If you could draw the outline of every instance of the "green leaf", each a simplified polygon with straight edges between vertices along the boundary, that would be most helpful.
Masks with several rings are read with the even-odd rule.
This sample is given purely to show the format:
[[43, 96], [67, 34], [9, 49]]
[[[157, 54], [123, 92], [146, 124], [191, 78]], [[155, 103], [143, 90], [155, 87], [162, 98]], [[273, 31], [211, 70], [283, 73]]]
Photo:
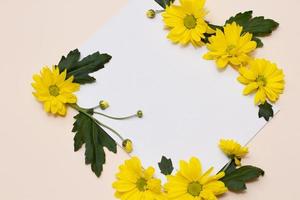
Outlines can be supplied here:
[[67, 57], [63, 56], [59, 62], [58, 66], [60, 70], [60, 72], [64, 71], [66, 68], [67, 72], [67, 78], [71, 76], [74, 76], [74, 82], [82, 84], [95, 82], [93, 81], [97, 80], [93, 77], [88, 74], [98, 71], [100, 69], [104, 68], [104, 65], [110, 61], [111, 57], [110, 55], [106, 54], [101, 54], [98, 52], [96, 52], [84, 58], [80, 61], [79, 62], [80, 54], [80, 53], [77, 48], [68, 54]]
[[76, 49], [74, 50], [69, 52], [67, 56], [68, 57], [62, 56], [62, 57], [60, 61], [59, 62], [58, 66], [60, 70], [60, 72], [64, 71], [65, 69], [69, 69], [71, 67], [76, 63], [77, 63], [80, 57], [80, 51], [79, 53], [78, 49]]
[[261, 39], [257, 38], [258, 37], [254, 37], [251, 39], [257, 43], [257, 47], [259, 48], [263, 47], [263, 43], [262, 43]]
[[254, 12], [251, 11], [247, 11], [243, 13], [239, 13], [234, 16], [229, 18], [225, 23], [226, 24], [230, 23], [235, 22], [240, 25], [244, 27], [245, 26], [246, 26], [248, 22], [249, 22], [252, 17], [252, 13]]
[[239, 13], [232, 17], [227, 20], [225, 24], [235, 22], [241, 26], [243, 27], [243, 33], [248, 32], [252, 34], [253, 36], [253, 41], [257, 41], [257, 47], [262, 47], [263, 45], [262, 41], [256, 37], [261, 37], [266, 36], [272, 33], [279, 25], [280, 24], [271, 19], [266, 19], [262, 16], [252, 18], [252, 11], [247, 11], [243, 13]]
[[164, 156], [162, 156], [160, 163], [158, 163], [160, 169], [162, 174], [166, 175], [170, 175], [173, 171], [174, 167], [173, 168], [172, 160], [170, 159], [168, 159]]
[[220, 179], [226, 186], [229, 190], [236, 191], [241, 191], [246, 189], [246, 182], [247, 182], [264, 175], [264, 171], [261, 169], [260, 168], [248, 165], [249, 166], [243, 166], [234, 170], [230, 172], [225, 172], [225, 176], [221, 179]]
[[262, 16], [258, 16], [260, 17], [255, 17], [249, 21], [249, 23], [244, 28], [244, 32], [249, 32], [256, 36], [262, 37], [271, 34], [273, 30], [275, 30], [279, 25], [280, 24], [271, 19], [266, 19]]
[[232, 172], [236, 169], [237, 165], [235, 163], [234, 159], [232, 159], [218, 172], [220, 172], [224, 171], [226, 175], [227, 174]]
[[259, 111], [258, 115], [260, 119], [262, 117], [267, 121], [269, 121], [270, 117], [273, 117], [274, 113], [273, 109], [271, 103], [270, 105], [267, 101], [263, 104], [260, 104], [259, 107]]
[[155, 0], [155, 2], [159, 4], [161, 7], [165, 9], [166, 7], [172, 5], [170, 4], [174, 3], [175, 0]]
[[98, 178], [100, 176], [103, 169], [103, 165], [105, 164], [105, 156], [104, 147], [105, 147], [112, 152], [116, 153], [117, 149], [115, 141], [91, 118], [84, 113], [80, 112], [75, 117], [75, 123], [74, 121], [72, 132], [75, 132], [74, 141], [74, 151], [78, 151], [85, 143], [85, 164], [91, 164], [91, 168]]

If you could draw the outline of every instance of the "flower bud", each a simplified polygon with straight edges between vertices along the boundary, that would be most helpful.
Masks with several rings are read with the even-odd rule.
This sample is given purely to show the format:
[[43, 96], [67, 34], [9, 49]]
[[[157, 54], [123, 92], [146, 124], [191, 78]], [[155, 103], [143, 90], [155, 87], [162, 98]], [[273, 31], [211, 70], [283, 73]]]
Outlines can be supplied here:
[[138, 118], [142, 118], [143, 117], [143, 113], [140, 109], [139, 112], [138, 110], [136, 114]]
[[99, 103], [99, 107], [103, 110], [107, 109], [109, 107], [109, 103], [107, 101], [103, 100], [102, 99]]
[[241, 166], [241, 158], [234, 157], [234, 161], [237, 166]]
[[147, 17], [151, 19], [154, 18], [155, 18], [156, 13], [155, 12], [153, 9], [151, 9], [146, 12]]
[[125, 139], [122, 144], [122, 145], [124, 149], [127, 153], [131, 153], [133, 150], [132, 141], [128, 139]]

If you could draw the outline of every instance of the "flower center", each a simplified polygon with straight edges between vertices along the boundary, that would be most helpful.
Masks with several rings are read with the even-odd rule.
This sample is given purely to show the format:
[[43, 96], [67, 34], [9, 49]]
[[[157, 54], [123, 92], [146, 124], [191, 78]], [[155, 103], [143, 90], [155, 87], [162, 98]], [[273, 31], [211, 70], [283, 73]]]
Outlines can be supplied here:
[[236, 48], [236, 46], [234, 45], [230, 45], [226, 48], [226, 52], [230, 54], [232, 50]]
[[192, 29], [196, 27], [197, 23], [197, 19], [192, 15], [187, 15], [184, 19], [184, 26], [188, 29]]
[[267, 82], [265, 77], [261, 75], [259, 75], [256, 80], [259, 86], [265, 86]]
[[145, 191], [147, 188], [147, 180], [143, 178], [140, 178], [136, 183], [136, 185], [139, 191]]
[[188, 193], [195, 197], [198, 196], [199, 196], [199, 195], [202, 190], [202, 185], [198, 182], [191, 182], [188, 186], [188, 190], [187, 188]]
[[59, 91], [60, 91], [59, 87], [55, 85], [50, 85], [48, 89], [51, 96], [55, 96], [55, 97], [59, 95]]

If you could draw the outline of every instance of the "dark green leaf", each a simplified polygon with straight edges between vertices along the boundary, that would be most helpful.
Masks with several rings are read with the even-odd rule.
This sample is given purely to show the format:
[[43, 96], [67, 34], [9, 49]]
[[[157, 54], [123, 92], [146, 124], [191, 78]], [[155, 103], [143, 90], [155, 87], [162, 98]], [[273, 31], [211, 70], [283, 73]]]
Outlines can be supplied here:
[[233, 172], [236, 168], [237, 167], [235, 163], [234, 159], [232, 159], [218, 172], [224, 171], [226, 175], [227, 174]]
[[246, 187], [245, 183], [259, 177], [264, 175], [264, 171], [262, 169], [252, 166], [243, 166], [241, 167], [236, 169], [230, 172], [225, 173], [225, 175], [221, 180], [226, 186], [229, 190], [236, 191], [241, 191], [246, 189]]
[[85, 164], [91, 164], [91, 168], [94, 173], [99, 177], [103, 169], [103, 165], [105, 164], [105, 156], [104, 147], [111, 151], [115, 153], [117, 152], [116, 144], [114, 140], [92, 119], [87, 115], [81, 112], [75, 116], [75, 123], [74, 121], [72, 132], [75, 132], [74, 141], [74, 151], [78, 151], [85, 143]]
[[164, 156], [162, 156], [160, 163], [158, 163], [160, 169], [162, 174], [166, 175], [170, 175], [172, 172], [174, 168], [172, 162], [172, 160], [170, 159], [168, 159]]
[[165, 9], [167, 7], [165, 6], [169, 6], [173, 3], [174, 3], [175, 0], [155, 0], [155, 2], [159, 4], [161, 7]]
[[225, 183], [227, 188], [232, 191], [242, 191], [247, 189], [245, 182], [244, 182], [240, 180], [230, 180], [232, 181], [227, 181], [229, 182]]
[[62, 56], [61, 60], [60, 60], [58, 65], [60, 72], [64, 71], [65, 69], [69, 69], [71, 67], [76, 63], [77, 63], [80, 57], [80, 51], [79, 53], [78, 49], [76, 49], [74, 50], [69, 52], [67, 56], [68, 57]]
[[247, 11], [243, 13], [239, 13], [234, 16], [229, 18], [226, 22], [225, 24], [235, 22], [240, 25], [244, 27], [245, 26], [246, 26], [249, 21], [252, 17], [252, 11]]
[[241, 26], [243, 27], [243, 33], [248, 32], [252, 34], [253, 36], [253, 41], [257, 41], [257, 47], [262, 47], [263, 45], [262, 41], [256, 37], [261, 37], [266, 36], [272, 33], [279, 25], [280, 24], [271, 19], [266, 19], [262, 16], [252, 18], [252, 11], [245, 11], [247, 12], [237, 14], [226, 21], [226, 24], [229, 23], [235, 22]]
[[261, 39], [257, 38], [258, 37], [254, 37], [251, 39], [257, 43], [257, 47], [259, 48], [263, 47], [263, 43], [262, 43]]
[[249, 32], [258, 37], [266, 36], [272, 33], [272, 31], [276, 29], [279, 25], [280, 24], [271, 19], [266, 19], [262, 16], [258, 17], [255, 17], [249, 21], [249, 23], [244, 28], [244, 32]]
[[269, 121], [270, 117], [273, 117], [274, 113], [273, 109], [271, 103], [270, 105], [267, 101], [263, 104], [260, 104], [259, 107], [259, 111], [258, 115], [260, 119], [262, 117], [267, 121]]
[[111, 57], [110, 55], [106, 54], [101, 54], [98, 52], [96, 52], [84, 58], [80, 61], [79, 60], [80, 56], [80, 52], [76, 49], [68, 53], [67, 57], [62, 57], [58, 65], [60, 72], [61, 72], [66, 69], [67, 71], [67, 77], [74, 76], [74, 82], [82, 84], [94, 82], [95, 78], [90, 76], [89, 74], [97, 71], [100, 69], [104, 68], [104, 65], [110, 61]]

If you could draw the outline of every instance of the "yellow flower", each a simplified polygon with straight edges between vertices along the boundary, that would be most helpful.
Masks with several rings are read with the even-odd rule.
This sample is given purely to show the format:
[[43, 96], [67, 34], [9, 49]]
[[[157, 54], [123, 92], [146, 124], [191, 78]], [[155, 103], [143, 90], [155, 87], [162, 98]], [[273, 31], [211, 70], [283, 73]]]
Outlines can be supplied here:
[[217, 68], [225, 68], [229, 64], [234, 67], [239, 67], [239, 66], [247, 63], [251, 58], [249, 55], [249, 53], [256, 49], [256, 42], [252, 41], [252, 34], [248, 33], [242, 34], [242, 27], [233, 22], [232, 24], [227, 24], [224, 28], [224, 32], [218, 29], [216, 31], [216, 35], [209, 38], [209, 42], [207, 45], [209, 52], [204, 55], [203, 58], [209, 60], [216, 60]]
[[204, 33], [214, 33], [214, 30], [210, 28], [206, 22], [205, 22], [204, 18], [207, 13], [204, 8], [205, 0], [180, 0], [180, 4], [179, 6], [172, 4], [166, 7], [165, 12], [162, 14], [164, 23], [165, 23], [166, 27], [170, 29], [170, 31], [167, 37], [174, 43], [179, 43], [185, 45], [191, 42], [195, 46], [199, 46], [205, 44], [201, 40], [201, 38], [205, 38]]
[[244, 147], [239, 144], [239, 143], [234, 140], [231, 140], [221, 139], [219, 143], [219, 146], [222, 151], [230, 158], [235, 160], [236, 165], [240, 165], [241, 164], [240, 162], [241, 158], [245, 156], [248, 152], [248, 147]]
[[165, 186], [166, 192], [167, 190], [167, 195], [168, 199], [173, 200], [217, 200], [216, 196], [225, 193], [227, 190], [224, 183], [218, 180], [223, 177], [224, 177], [225, 173], [223, 172], [218, 173], [217, 175], [211, 176], [210, 175], [214, 168], [211, 168], [203, 174], [201, 164], [198, 158], [192, 157], [189, 162], [180, 161], [180, 169], [175, 176], [167, 176], [168, 181]]
[[127, 153], [131, 153], [133, 150], [133, 148], [132, 141], [128, 139], [127, 139], [123, 141], [122, 144], [122, 145], [124, 149]]
[[74, 77], [72, 76], [66, 80], [66, 70], [60, 73], [58, 67], [52, 66], [52, 70], [48, 67], [44, 67], [39, 74], [35, 74], [33, 77], [34, 83], [33, 81], [32, 86], [35, 90], [33, 93], [37, 100], [43, 102], [45, 111], [53, 114], [57, 114], [63, 116], [66, 114], [66, 105], [64, 104], [71, 103], [76, 103], [77, 99], [75, 95], [72, 93], [78, 90], [80, 85], [72, 82]]
[[284, 90], [284, 75], [282, 70], [278, 69], [277, 65], [267, 60], [263, 59], [256, 59], [248, 64], [251, 66], [247, 67], [242, 67], [239, 69], [240, 75], [238, 78], [238, 81], [246, 86], [242, 94], [247, 95], [251, 93], [256, 93], [254, 100], [255, 104], [261, 104], [265, 103], [266, 99], [274, 103], [278, 100], [279, 96]]
[[165, 198], [164, 194], [162, 191], [161, 181], [153, 177], [155, 171], [153, 167], [150, 167], [145, 170], [143, 168], [140, 161], [137, 157], [133, 157], [132, 159], [126, 160], [124, 164], [119, 167], [120, 172], [116, 174], [117, 181], [113, 182], [113, 187], [116, 191], [115, 196], [122, 200], [164, 200]]

